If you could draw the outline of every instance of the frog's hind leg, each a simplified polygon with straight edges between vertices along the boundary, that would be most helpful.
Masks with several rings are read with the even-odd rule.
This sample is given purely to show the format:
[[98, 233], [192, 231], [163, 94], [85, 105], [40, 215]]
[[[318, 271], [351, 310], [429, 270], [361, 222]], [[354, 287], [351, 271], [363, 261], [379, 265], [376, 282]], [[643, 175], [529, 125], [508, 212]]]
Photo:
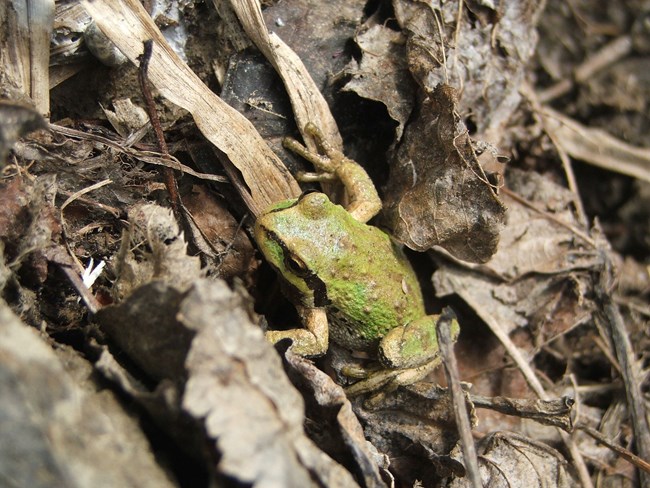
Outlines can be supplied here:
[[353, 384], [345, 389], [346, 395], [352, 397], [364, 394], [371, 393], [375, 394], [369, 400], [375, 404], [379, 397], [396, 389], [400, 386], [409, 385], [421, 381], [437, 368], [441, 361], [438, 356], [431, 361], [415, 368], [399, 369], [386, 369], [371, 373], [365, 378]]
[[419, 319], [414, 320], [403, 326], [392, 329], [383, 337], [379, 345], [378, 356], [383, 365], [391, 369], [411, 369], [427, 363], [437, 357], [439, 352], [436, 329], [437, 316], [425, 316]]

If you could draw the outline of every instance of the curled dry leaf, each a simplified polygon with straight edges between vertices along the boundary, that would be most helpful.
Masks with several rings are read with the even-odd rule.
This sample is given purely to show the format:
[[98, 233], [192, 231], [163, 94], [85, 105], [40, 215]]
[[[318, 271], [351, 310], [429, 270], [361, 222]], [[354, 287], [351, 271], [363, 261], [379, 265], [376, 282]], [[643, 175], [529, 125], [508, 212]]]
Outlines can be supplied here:
[[483, 16], [468, 15], [463, 6], [466, 2], [448, 1], [437, 7], [425, 2], [398, 0], [393, 2], [396, 18], [406, 37], [406, 52], [410, 71], [419, 85], [430, 91], [440, 83], [448, 83], [462, 91], [458, 111], [464, 115], [470, 114], [480, 137], [498, 145], [502, 136], [502, 130], [519, 104], [521, 97], [518, 90], [525, 77], [525, 68], [537, 45], [536, 18], [545, 3], [528, 0], [509, 0], [491, 3], [499, 6], [491, 8], [484, 1], [482, 6]]
[[353, 403], [354, 411], [363, 423], [365, 436], [376, 448], [391, 460], [390, 469], [396, 478], [407, 484], [420, 480], [428, 487], [441, 476], [462, 475], [462, 465], [448, 455], [459, 440], [455, 422], [452, 401], [446, 389], [422, 382], [385, 393], [379, 403], [375, 404], [371, 409], [363, 407], [363, 398], [356, 398]]
[[132, 293], [137, 287], [156, 280], [174, 283], [179, 290], [189, 287], [193, 281], [202, 275], [200, 258], [187, 255], [187, 244], [170, 209], [151, 204], [141, 204], [133, 207], [128, 211], [129, 227], [123, 234], [121, 246], [114, 265], [117, 279], [112, 290], [115, 299], [119, 301]]
[[149, 118], [145, 110], [141, 107], [134, 104], [129, 98], [113, 100], [112, 104], [114, 109], [113, 111], [103, 107], [103, 111], [110, 123], [119, 135], [125, 138], [131, 136], [131, 134], [143, 128], [149, 122]]
[[416, 119], [407, 126], [404, 139], [398, 150], [392, 166], [389, 184], [386, 190], [386, 220], [396, 238], [412, 249], [422, 251], [437, 245], [444, 248], [457, 258], [473, 262], [485, 262], [495, 253], [499, 238], [499, 233], [505, 221], [506, 210], [477, 160], [469, 135], [456, 110], [456, 91], [448, 85], [439, 85], [422, 105]]
[[[319, 446], [324, 449], [324, 445], [328, 446], [327, 452], [335, 451], [337, 460], [359, 475], [366, 487], [384, 486], [379, 470], [377, 458], [378, 454], [371, 444], [365, 440], [363, 431], [358, 419], [353, 412], [352, 407], [341, 386], [335, 383], [329, 376], [319, 369], [312, 362], [289, 352], [284, 356], [294, 373], [293, 382], [298, 383], [310, 392], [306, 398], [307, 402], [307, 414], [308, 418], [318, 419], [320, 424], [324, 423], [331, 424], [335, 428], [316, 433]], [[341, 450], [340, 445], [345, 446], [345, 450]]]
[[[555, 488], [566, 488], [576, 486], [576, 481], [572, 476], [568, 465], [559, 452], [544, 444], [535, 442], [517, 435], [509, 433], [496, 433], [486, 437], [479, 443], [478, 450], [481, 475], [483, 486], [547, 486]], [[456, 478], [446, 486], [453, 488], [471, 487], [466, 478]]]
[[303, 432], [304, 406], [299, 394], [290, 383], [283, 370], [280, 359], [257, 326], [252, 323], [243, 297], [229, 289], [225, 283], [199, 280], [180, 304], [176, 316], [183, 325], [196, 333], [186, 360], [188, 378], [182, 402], [183, 409], [196, 420], [201, 421], [216, 452], [220, 453], [217, 469], [221, 474], [236, 478], [242, 483], [263, 486], [357, 486], [350, 474], [315, 446]]
[[[510, 211], [507, 225], [497, 252], [490, 262], [472, 270], [440, 260], [440, 268], [434, 275], [434, 284], [439, 297], [455, 293], [462, 297], [488, 324], [496, 324], [507, 333], [524, 326], [533, 326], [537, 331], [544, 330], [548, 337], [539, 339], [544, 341], [566, 330], [587, 318], [593, 308], [593, 303], [585, 298], [591, 286], [591, 279], [584, 269], [595, 269], [598, 263], [597, 254], [584, 248], [584, 243], [569, 229], [553, 222], [542, 214], [511, 200], [507, 200]], [[578, 225], [571, 211], [573, 194], [538, 175], [511, 170], [509, 182], [512, 188], [545, 208], [549, 215], [555, 216], [569, 225]]]
[[413, 109], [414, 93], [415, 86], [407, 66], [403, 34], [395, 31], [383, 25], [373, 25], [365, 31], [357, 34], [356, 41], [362, 52], [361, 61], [352, 60], [346, 69], [346, 73], [352, 77], [342, 90], [355, 92], [361, 97], [382, 102], [386, 107], [391, 118], [399, 123], [396, 132], [397, 140], [401, 138], [404, 127]]
[[3, 302], [0, 306], [0, 395], [2, 401], [2, 418], [0, 422], [0, 436], [6, 441], [0, 443], [0, 475], [5, 485], [41, 488], [56, 486], [78, 487], [85, 486], [107, 487], [118, 486], [129, 488], [152, 486], [163, 488], [177, 486], [166, 471], [160, 466], [138, 424], [138, 420], [126, 412], [113, 393], [95, 383], [91, 366], [72, 350], [60, 346], [54, 351], [34, 329], [23, 324]]
[[[433, 282], [438, 296], [458, 294], [490, 328], [503, 344], [524, 374], [528, 383], [540, 393], [543, 389], [522, 354], [522, 350], [534, 354], [539, 346], [590, 320], [595, 307], [591, 298], [593, 286], [592, 274], [599, 264], [598, 256], [570, 228], [579, 226], [571, 210], [573, 200], [570, 192], [531, 173], [511, 171], [508, 182], [514, 191], [521, 194], [533, 204], [545, 209], [547, 216], [516, 201], [507, 200], [512, 215], [503, 233], [504, 237], [495, 256], [489, 263], [479, 266], [459, 265], [442, 258], [438, 259], [439, 269], [434, 273]], [[522, 342], [515, 346], [507, 335], [520, 330]], [[569, 227], [564, 227], [551, 220], [554, 216]], [[474, 354], [482, 354], [479, 348]]]

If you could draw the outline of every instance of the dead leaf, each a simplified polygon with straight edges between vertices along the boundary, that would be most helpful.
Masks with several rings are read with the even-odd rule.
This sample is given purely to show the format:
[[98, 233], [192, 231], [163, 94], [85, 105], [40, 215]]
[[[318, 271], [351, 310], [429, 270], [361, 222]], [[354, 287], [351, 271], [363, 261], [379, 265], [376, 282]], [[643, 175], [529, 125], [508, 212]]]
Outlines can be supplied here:
[[[479, 444], [478, 450], [481, 475], [483, 486], [547, 486], [555, 488], [567, 488], [576, 486], [576, 481], [573, 477], [566, 462], [559, 452], [548, 446], [511, 433], [496, 433], [484, 438]], [[459, 488], [471, 486], [466, 478], [456, 478], [447, 485], [451, 488]]]
[[151, 378], [156, 380], [169, 379], [180, 382], [185, 376], [184, 362], [194, 333], [177, 322], [176, 315], [179, 304], [184, 298], [180, 290], [159, 281], [155, 281], [134, 289], [122, 303], [105, 307], [98, 311], [96, 318], [102, 329], [139, 368]]
[[111, 391], [97, 383], [90, 364], [69, 348], [59, 345], [55, 351], [34, 329], [23, 324], [2, 301], [0, 306], [0, 394], [3, 415], [0, 424], [0, 436], [11, 441], [0, 443], [0, 476], [14, 486], [46, 487], [57, 486], [135, 487], [152, 486], [164, 488], [177, 486], [165, 469], [160, 465], [139, 425], [138, 419], [124, 410], [124, 406]]
[[[550, 274], [567, 272], [592, 267], [595, 263], [596, 255], [592, 245], [575, 233], [582, 233], [581, 226], [574, 212], [574, 194], [569, 190], [534, 172], [509, 169], [507, 176], [507, 187], [527, 201], [532, 202], [539, 211], [526, 207], [505, 194], [503, 199], [508, 208], [508, 221], [503, 231], [497, 251], [487, 264], [481, 265], [483, 269], [505, 281], [510, 282], [522, 278], [531, 273]], [[566, 225], [564, 226], [552, 221], [549, 216]]]
[[[321, 424], [325, 422], [332, 425], [333, 429], [324, 430], [320, 429], [312, 434], [318, 437], [320, 447], [330, 453], [340, 462], [353, 472], [357, 473], [367, 487], [379, 487], [385, 485], [380, 475], [377, 458], [382, 456], [365, 440], [362, 428], [342, 387], [334, 382], [329, 376], [319, 369], [311, 362], [292, 353], [288, 352], [284, 355], [293, 373], [293, 382], [299, 384], [301, 391], [309, 391], [305, 398], [307, 404], [308, 418], [318, 419]], [[346, 449], [341, 449], [342, 444]]]
[[[224, 201], [219, 199], [203, 186], [194, 185], [191, 193], [183, 196], [183, 205], [191, 213], [192, 221], [201, 235], [201, 241], [206, 244], [200, 249], [207, 261], [208, 273], [213, 273], [229, 282], [236, 277], [243, 280], [245, 284], [252, 284], [253, 276], [258, 266], [258, 261], [252, 242], [242, 227], [227, 210]], [[193, 234], [195, 245], [199, 239]]]
[[503, 135], [503, 129], [522, 99], [518, 89], [524, 80], [528, 61], [533, 54], [537, 41], [537, 34], [534, 26], [543, 4], [531, 0], [521, 1], [483, 2], [485, 15], [478, 16], [478, 22], [456, 1], [442, 2], [439, 7], [422, 2], [400, 0], [393, 3], [397, 20], [407, 39], [407, 58], [411, 73], [419, 85], [429, 92], [441, 83], [449, 84], [460, 91], [458, 111], [464, 117], [470, 117], [480, 138], [498, 145]]
[[357, 34], [355, 39], [362, 52], [361, 61], [352, 60], [346, 69], [346, 73], [352, 76], [351, 80], [344, 86], [343, 91], [351, 91], [364, 98], [380, 101], [385, 105], [391, 118], [399, 123], [396, 129], [396, 139], [400, 140], [406, 123], [414, 106], [415, 96], [415, 86], [406, 62], [405, 41], [403, 34], [395, 31], [383, 25], [372, 25], [364, 31]]
[[[253, 323], [249, 299], [241, 293], [231, 291], [223, 281], [202, 280], [198, 258], [186, 256], [187, 247], [170, 211], [155, 205], [147, 204], [134, 207], [129, 213], [130, 226], [124, 237], [118, 259], [120, 304], [102, 308], [96, 315], [101, 327], [138, 368], [133, 374], [144, 374], [158, 383], [157, 390], [166, 384], [165, 395], [147, 395], [114, 366], [104, 364], [103, 369], [115, 378], [157, 418], [165, 422], [168, 433], [187, 445], [189, 451], [208, 450], [202, 454], [206, 459], [219, 459], [211, 468], [216, 476], [226, 476], [247, 484], [276, 482], [284, 486], [357, 486], [350, 474], [315, 446], [303, 433], [304, 409], [300, 396], [287, 379], [278, 356], [258, 326]], [[183, 424], [189, 416], [193, 420], [194, 434], [188, 442]], [[206, 438], [196, 437], [199, 431], [205, 432]]]
[[252, 323], [240, 295], [232, 291], [222, 282], [209, 282], [202, 280], [197, 283], [180, 305], [176, 316], [189, 329], [196, 333], [187, 357], [186, 366], [189, 376], [183, 395], [183, 409], [194, 418], [202, 422], [215, 451], [220, 453], [217, 469], [224, 475], [238, 479], [241, 483], [263, 485], [270, 483], [284, 486], [357, 486], [350, 474], [315, 446], [303, 433], [304, 406], [299, 393], [292, 387], [283, 371], [279, 356], [265, 339], [261, 329]]
[[136, 131], [140, 129], [149, 122], [149, 118], [145, 110], [141, 107], [134, 104], [130, 98], [112, 100], [114, 111], [104, 108], [103, 111], [110, 123], [119, 135], [126, 138]]
[[377, 407], [369, 410], [363, 406], [363, 398], [355, 399], [353, 403], [354, 410], [364, 426], [364, 434], [371, 443], [391, 460], [390, 469], [396, 478], [407, 484], [412, 484], [419, 480], [426, 486], [430, 486], [441, 477], [462, 473], [462, 465], [450, 457], [450, 453], [458, 441], [458, 435], [450, 396], [445, 389], [423, 382], [399, 389], [387, 393]]
[[408, 126], [391, 168], [389, 184], [386, 190], [386, 220], [395, 238], [412, 249], [422, 251], [437, 245], [442, 247], [458, 258], [473, 262], [485, 262], [495, 253], [499, 238], [499, 233], [505, 221], [505, 209], [478, 162], [467, 131], [456, 111], [456, 91], [447, 85], [439, 85], [423, 104], [417, 117]]
[[140, 204], [129, 209], [129, 229], [123, 233], [121, 247], [114, 263], [117, 279], [112, 290], [115, 300], [121, 301], [141, 285], [155, 281], [167, 281], [173, 283], [180, 290], [184, 290], [202, 275], [200, 259], [196, 256], [187, 256], [187, 244], [170, 209], [151, 204]]

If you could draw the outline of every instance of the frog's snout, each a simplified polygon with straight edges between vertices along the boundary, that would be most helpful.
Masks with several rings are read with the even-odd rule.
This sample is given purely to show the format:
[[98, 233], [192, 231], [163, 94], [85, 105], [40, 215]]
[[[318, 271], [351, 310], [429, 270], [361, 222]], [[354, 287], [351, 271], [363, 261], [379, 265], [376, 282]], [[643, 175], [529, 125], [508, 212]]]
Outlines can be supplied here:
[[300, 208], [302, 213], [307, 217], [314, 220], [317, 220], [327, 215], [328, 211], [328, 205], [332, 205], [329, 199], [324, 193], [318, 192], [311, 192], [303, 194], [300, 199]]

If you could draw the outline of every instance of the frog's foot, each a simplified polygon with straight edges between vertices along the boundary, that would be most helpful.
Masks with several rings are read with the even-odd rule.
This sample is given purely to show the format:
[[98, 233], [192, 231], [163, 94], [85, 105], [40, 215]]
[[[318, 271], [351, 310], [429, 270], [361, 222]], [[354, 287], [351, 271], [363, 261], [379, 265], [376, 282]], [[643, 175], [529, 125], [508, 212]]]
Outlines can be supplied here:
[[364, 223], [368, 221], [380, 211], [382, 205], [377, 192], [372, 181], [363, 167], [353, 160], [349, 159], [339, 150], [332, 146], [318, 127], [312, 123], [308, 123], [305, 127], [305, 133], [314, 137], [320, 151], [316, 153], [311, 151], [295, 139], [285, 137], [283, 144], [286, 148], [294, 152], [313, 164], [318, 173], [304, 173], [298, 176], [299, 180], [311, 182], [340, 180], [347, 192], [350, 202], [346, 209], [357, 220]]

